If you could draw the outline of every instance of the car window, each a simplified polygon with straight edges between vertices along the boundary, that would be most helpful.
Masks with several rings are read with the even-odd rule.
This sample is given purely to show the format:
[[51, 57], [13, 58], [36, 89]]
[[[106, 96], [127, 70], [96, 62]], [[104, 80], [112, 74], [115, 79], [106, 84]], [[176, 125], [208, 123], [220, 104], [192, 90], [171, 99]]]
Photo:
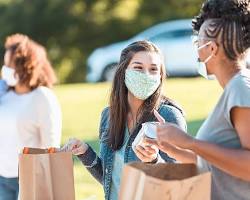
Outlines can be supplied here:
[[150, 40], [167, 39], [176, 39], [184, 37], [189, 37], [191, 36], [193, 32], [192, 29], [178, 29], [180, 30], [176, 30], [164, 32], [156, 35], [150, 38]]

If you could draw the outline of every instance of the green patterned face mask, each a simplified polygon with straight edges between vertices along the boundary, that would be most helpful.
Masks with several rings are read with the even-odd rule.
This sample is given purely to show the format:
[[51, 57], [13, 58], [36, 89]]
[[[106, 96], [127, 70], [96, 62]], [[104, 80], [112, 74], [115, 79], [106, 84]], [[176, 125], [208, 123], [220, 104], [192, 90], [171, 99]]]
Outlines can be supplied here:
[[130, 69], [126, 69], [125, 76], [125, 84], [129, 91], [137, 98], [142, 100], [146, 100], [149, 97], [156, 91], [160, 84], [160, 75], [150, 75], [137, 71]]

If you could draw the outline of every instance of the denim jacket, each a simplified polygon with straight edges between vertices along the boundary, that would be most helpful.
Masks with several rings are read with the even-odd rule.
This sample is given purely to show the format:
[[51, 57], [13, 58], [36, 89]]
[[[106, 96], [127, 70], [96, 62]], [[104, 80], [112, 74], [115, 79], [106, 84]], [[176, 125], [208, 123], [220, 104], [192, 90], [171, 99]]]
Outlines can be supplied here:
[[[100, 149], [100, 153], [98, 156], [93, 149], [89, 146], [88, 150], [83, 154], [78, 156], [78, 157], [87, 169], [104, 187], [105, 199], [109, 200], [112, 177], [112, 172], [114, 151], [107, 145], [109, 122], [109, 108], [105, 108], [101, 115], [101, 120], [99, 129]], [[186, 127], [186, 122], [180, 110], [170, 105], [162, 104], [158, 111], [167, 122], [175, 123], [182, 129], [186, 132], [187, 125]], [[138, 132], [137, 130], [130, 135], [125, 151], [124, 158], [124, 162], [127, 163], [136, 161], [140, 161], [132, 149], [132, 144]], [[159, 152], [158, 158], [166, 162], [174, 162], [175, 160], [171, 158], [163, 152]]]

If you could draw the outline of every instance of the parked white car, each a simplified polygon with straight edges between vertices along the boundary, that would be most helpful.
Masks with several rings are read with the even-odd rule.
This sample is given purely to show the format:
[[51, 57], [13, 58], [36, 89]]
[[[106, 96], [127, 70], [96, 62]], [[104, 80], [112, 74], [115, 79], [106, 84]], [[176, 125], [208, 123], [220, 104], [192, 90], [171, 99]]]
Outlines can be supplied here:
[[193, 76], [198, 74], [196, 69], [197, 63], [197, 54], [193, 47], [191, 36], [192, 34], [192, 28], [191, 19], [185, 19], [183, 20], [179, 20], [164, 22], [149, 28], [128, 40], [116, 43], [103, 47], [98, 48], [88, 57], [87, 62], [87, 76], [86, 78], [88, 82], [109, 81], [113, 79], [117, 63], [119, 62], [121, 51], [127, 46], [131, 43], [140, 40], [147, 40], [151, 41], [157, 45], [162, 51], [165, 58], [165, 63], [167, 72], [169, 76]]
[[169, 76], [193, 76], [198, 74], [197, 69], [197, 53], [193, 47], [191, 36], [192, 36], [192, 30], [191, 19], [186, 19], [184, 20], [179, 20], [164, 22], [149, 28], [128, 40], [116, 43], [103, 47], [98, 48], [91, 54], [87, 60], [87, 65], [88, 69], [86, 78], [88, 82], [108, 81], [112, 80], [116, 69], [116, 65], [119, 61], [120, 54], [123, 49], [128, 45], [133, 42], [140, 40], [147, 40], [151, 41], [157, 45], [162, 51], [165, 58], [165, 64], [167, 72]]

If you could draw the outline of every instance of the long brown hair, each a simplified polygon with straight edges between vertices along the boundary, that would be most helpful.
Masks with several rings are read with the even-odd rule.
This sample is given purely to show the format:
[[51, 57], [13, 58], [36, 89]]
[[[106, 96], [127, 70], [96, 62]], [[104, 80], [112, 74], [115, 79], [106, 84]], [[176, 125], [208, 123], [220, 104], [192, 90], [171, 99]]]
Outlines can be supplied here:
[[[108, 144], [113, 150], [117, 150], [121, 148], [123, 143], [124, 138], [124, 134], [127, 120], [127, 115], [129, 111], [128, 99], [127, 98], [128, 94], [128, 90], [125, 84], [125, 72], [131, 60], [136, 53], [144, 51], [147, 52], [154, 52], [162, 56], [160, 50], [152, 43], [148, 41], [138, 41], [131, 44], [124, 49], [121, 54], [116, 73], [115, 74], [112, 87], [110, 99], [109, 130]], [[166, 76], [166, 72], [165, 67], [163, 63], [163, 59], [162, 57], [161, 74], [161, 81], [159, 86], [157, 90], [148, 98], [144, 101], [138, 112], [136, 117], [137, 125], [150, 120], [150, 116], [152, 118], [154, 109], [158, 109], [161, 102], [163, 100], [171, 103], [168, 104], [174, 105], [170, 100], [162, 96], [162, 89], [163, 81]]]

